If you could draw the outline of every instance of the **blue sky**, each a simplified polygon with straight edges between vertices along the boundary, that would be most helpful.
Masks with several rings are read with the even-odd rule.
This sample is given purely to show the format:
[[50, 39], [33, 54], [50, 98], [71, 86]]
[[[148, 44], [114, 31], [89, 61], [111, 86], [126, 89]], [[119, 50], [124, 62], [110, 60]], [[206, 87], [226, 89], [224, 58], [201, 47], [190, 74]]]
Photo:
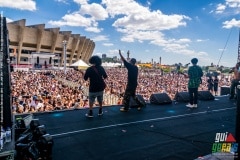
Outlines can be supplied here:
[[238, 56], [239, 28], [240, 28], [240, 0], [35, 0], [0, 0], [0, 10], [9, 22], [22, 19], [26, 19], [26, 25], [41, 24], [45, 24], [46, 28], [60, 27], [60, 31], [72, 31], [73, 34], [78, 34], [83, 35], [93, 40], [96, 44], [93, 54], [98, 55], [107, 54], [108, 57], [118, 56], [118, 49], [121, 49], [125, 58], [128, 50], [130, 51], [130, 57], [133, 57], [142, 62], [159, 62], [161, 57], [161, 64], [172, 64], [179, 63], [186, 64], [190, 62], [191, 58], [196, 57], [199, 59], [199, 65], [209, 65], [212, 63], [230, 67], [236, 64]]

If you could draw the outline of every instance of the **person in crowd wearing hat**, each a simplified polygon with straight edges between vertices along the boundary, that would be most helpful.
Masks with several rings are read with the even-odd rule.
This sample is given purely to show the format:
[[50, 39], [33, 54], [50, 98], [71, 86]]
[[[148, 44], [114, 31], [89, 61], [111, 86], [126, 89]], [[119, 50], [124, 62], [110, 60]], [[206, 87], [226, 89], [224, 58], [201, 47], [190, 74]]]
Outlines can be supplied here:
[[198, 59], [196, 58], [194, 58], [191, 60], [192, 66], [190, 66], [188, 70], [188, 74], [187, 77], [189, 78], [188, 83], [189, 100], [190, 102], [186, 106], [190, 108], [197, 108], [198, 100], [198, 87], [200, 86], [201, 82], [201, 77], [203, 76], [203, 72], [201, 68], [197, 65], [198, 61]]
[[233, 77], [234, 76], [231, 82], [230, 91], [230, 95], [229, 99], [233, 99], [235, 94], [237, 85], [240, 84], [239, 81], [240, 83], [240, 62], [238, 62], [232, 69], [229, 73], [233, 73]]
[[99, 110], [98, 114], [100, 117], [103, 113], [102, 109], [103, 99], [103, 92], [106, 86], [104, 80], [105, 79], [108, 77], [106, 73], [104, 68], [101, 66], [102, 62], [101, 58], [98, 56], [92, 56], [89, 60], [89, 62], [91, 65], [86, 71], [84, 75], [84, 79], [85, 81], [89, 80], [90, 84], [89, 85], [89, 112], [85, 115], [88, 117], [93, 117], [93, 105], [95, 101], [96, 97], [99, 105]]
[[143, 104], [142, 104], [136, 96], [136, 90], [138, 83], [138, 67], [134, 64], [136, 64], [136, 60], [135, 58], [131, 58], [129, 62], [122, 56], [121, 50], [119, 50], [119, 54], [123, 62], [125, 67], [126, 67], [128, 71], [127, 84], [124, 94], [123, 99], [123, 107], [120, 108], [120, 111], [125, 112], [127, 112], [129, 110], [129, 106], [131, 97], [134, 99], [138, 106], [138, 110], [142, 110], [140, 109], [145, 105]]

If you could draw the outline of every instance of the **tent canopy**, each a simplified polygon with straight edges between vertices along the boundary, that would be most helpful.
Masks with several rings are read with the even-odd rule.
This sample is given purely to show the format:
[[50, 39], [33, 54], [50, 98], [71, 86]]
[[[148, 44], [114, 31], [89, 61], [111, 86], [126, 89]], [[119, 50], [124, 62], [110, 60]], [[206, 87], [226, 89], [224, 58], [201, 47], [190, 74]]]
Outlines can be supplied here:
[[89, 65], [82, 60], [81, 59], [76, 62], [70, 65], [70, 66], [77, 67], [79, 68], [77, 69], [85, 69], [89, 67]]
[[118, 67], [122, 65], [119, 63], [105, 62], [101, 65], [104, 67], [110, 67], [108, 68], [114, 67]]

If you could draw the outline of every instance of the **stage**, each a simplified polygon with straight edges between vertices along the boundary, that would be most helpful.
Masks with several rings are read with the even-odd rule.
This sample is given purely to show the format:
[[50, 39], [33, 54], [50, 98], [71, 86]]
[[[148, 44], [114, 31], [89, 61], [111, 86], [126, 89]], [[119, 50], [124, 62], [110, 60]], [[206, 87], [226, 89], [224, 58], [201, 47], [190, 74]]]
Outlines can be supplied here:
[[[205, 159], [213, 159], [212, 152], [212, 146], [215, 141], [216, 133], [231, 133], [235, 136], [236, 106], [236, 100], [229, 100], [227, 96], [215, 97], [215, 100], [203, 101], [199, 101], [198, 108], [192, 109], [187, 108], [184, 102], [161, 105], [148, 104], [143, 110], [139, 111], [134, 108], [125, 113], [119, 111], [120, 106], [108, 106], [103, 109], [104, 115], [98, 118], [98, 108], [94, 109], [94, 118], [86, 118], [85, 114], [88, 110], [84, 109], [65, 111], [60, 111], [34, 114], [34, 118], [39, 119], [40, 123], [45, 125], [48, 133], [52, 135], [54, 141], [53, 150], [53, 160], [60, 160], [125, 160], [129, 159], [134, 160], [182, 160]], [[220, 156], [219, 160], [227, 157]], [[231, 155], [228, 159], [232, 159]]]

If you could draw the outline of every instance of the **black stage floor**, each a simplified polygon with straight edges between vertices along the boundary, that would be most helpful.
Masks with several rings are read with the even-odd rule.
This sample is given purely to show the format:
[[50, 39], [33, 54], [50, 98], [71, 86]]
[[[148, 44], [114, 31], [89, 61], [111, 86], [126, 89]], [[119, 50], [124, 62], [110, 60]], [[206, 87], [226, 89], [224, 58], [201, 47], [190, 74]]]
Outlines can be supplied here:
[[139, 111], [133, 107], [129, 112], [123, 113], [119, 111], [120, 106], [109, 106], [104, 108], [104, 114], [101, 118], [97, 116], [98, 108], [95, 108], [93, 118], [85, 118], [86, 109], [54, 112], [38, 114], [34, 114], [34, 118], [39, 119], [41, 125], [45, 125], [48, 133], [52, 135], [54, 140], [53, 155], [53, 160], [144, 160], [186, 160], [201, 159], [212, 153], [212, 146], [215, 141], [216, 133], [223, 133], [227, 132], [235, 135], [236, 107], [236, 100], [228, 100], [227, 96], [216, 97], [215, 100], [207, 101], [200, 101], [197, 109], [189, 109], [185, 107], [186, 103], [175, 103], [163, 105], [158, 105], [148, 104], [143, 110]]

